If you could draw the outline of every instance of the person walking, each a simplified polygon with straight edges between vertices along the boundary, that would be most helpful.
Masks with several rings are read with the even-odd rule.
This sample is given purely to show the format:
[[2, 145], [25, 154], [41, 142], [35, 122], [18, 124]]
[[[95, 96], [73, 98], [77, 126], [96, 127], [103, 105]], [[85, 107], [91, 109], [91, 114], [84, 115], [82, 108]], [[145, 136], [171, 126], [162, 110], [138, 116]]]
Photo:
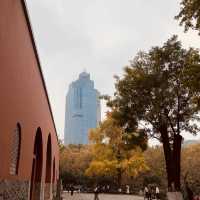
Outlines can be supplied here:
[[147, 199], [148, 200], [149, 198], [149, 191], [147, 186], [145, 186], [144, 191], [144, 200]]
[[130, 194], [130, 186], [128, 185], [126, 185], [126, 193], [129, 194]]
[[74, 189], [73, 185], [70, 186], [71, 196], [73, 196], [74, 190]]
[[156, 196], [156, 198], [157, 200], [160, 199], [160, 194], [159, 196], [160, 193], [160, 191], [157, 185], [155, 190]]
[[152, 193], [153, 191], [151, 185], [148, 190], [148, 200], [152, 200], [153, 194]]
[[99, 195], [98, 197], [99, 193], [99, 187], [97, 185], [94, 190], [94, 200], [99, 200]]
[[186, 189], [188, 200], [193, 200], [194, 199], [194, 195], [190, 187], [189, 186], [188, 182], [186, 182]]

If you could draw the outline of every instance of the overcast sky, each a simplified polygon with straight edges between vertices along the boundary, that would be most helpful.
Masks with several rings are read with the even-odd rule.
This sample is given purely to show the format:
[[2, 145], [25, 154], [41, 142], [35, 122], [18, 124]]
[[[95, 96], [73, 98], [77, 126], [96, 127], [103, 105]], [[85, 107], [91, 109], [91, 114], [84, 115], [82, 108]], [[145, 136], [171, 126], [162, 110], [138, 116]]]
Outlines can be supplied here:
[[[177, 34], [185, 47], [193, 46], [199, 48], [200, 38], [194, 30], [188, 33], [184, 33], [182, 28], [178, 26], [178, 22], [174, 20], [174, 16], [178, 13], [179, 7], [179, 0], [82, 0], [27, 0], [30, 15], [34, 33], [44, 74], [52, 107], [56, 125], [59, 136], [63, 139], [64, 131], [65, 103], [65, 98], [70, 82], [78, 78], [79, 73], [86, 69], [90, 74], [95, 83], [95, 87], [99, 90], [101, 94], [112, 94], [114, 90], [114, 83], [113, 74], [121, 75], [123, 71], [123, 67], [128, 64], [129, 60], [134, 57], [139, 50], [147, 50], [156, 45], [161, 45], [173, 34]], [[106, 108], [103, 104], [102, 115], [106, 112]]]

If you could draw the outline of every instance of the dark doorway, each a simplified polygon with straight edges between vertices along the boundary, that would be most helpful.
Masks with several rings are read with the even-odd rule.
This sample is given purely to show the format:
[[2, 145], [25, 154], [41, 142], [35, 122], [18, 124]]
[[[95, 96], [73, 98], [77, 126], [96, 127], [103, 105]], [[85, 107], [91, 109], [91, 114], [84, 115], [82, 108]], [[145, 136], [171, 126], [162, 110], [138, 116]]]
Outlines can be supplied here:
[[54, 157], [53, 164], [53, 180], [52, 182], [54, 185], [55, 181], [55, 159]]
[[51, 186], [52, 178], [51, 174], [52, 170], [52, 150], [51, 137], [49, 133], [47, 144], [46, 159], [46, 171], [45, 186], [45, 199], [49, 199], [51, 198], [52, 188]]
[[53, 171], [52, 184], [52, 190], [53, 196], [56, 196], [56, 190], [55, 177], [56, 176], [55, 171], [55, 158], [54, 156], [53, 163]]
[[40, 199], [41, 188], [41, 184], [42, 170], [43, 159], [42, 138], [42, 133], [40, 128], [38, 128], [36, 133], [34, 145], [33, 159], [32, 166], [31, 184], [30, 191], [30, 199], [32, 200], [36, 200]]

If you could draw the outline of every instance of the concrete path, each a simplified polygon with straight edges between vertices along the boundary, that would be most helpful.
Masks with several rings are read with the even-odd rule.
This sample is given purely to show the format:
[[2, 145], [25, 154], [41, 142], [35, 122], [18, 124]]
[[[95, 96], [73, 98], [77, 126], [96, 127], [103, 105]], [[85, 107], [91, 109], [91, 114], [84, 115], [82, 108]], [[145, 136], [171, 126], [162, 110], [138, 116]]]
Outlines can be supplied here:
[[[139, 196], [129, 195], [121, 195], [105, 194], [99, 194], [99, 200], [144, 200], [144, 198]], [[63, 200], [93, 200], [94, 198], [94, 194], [78, 193], [74, 193], [74, 194], [72, 197], [69, 193], [65, 192], [63, 194]]]

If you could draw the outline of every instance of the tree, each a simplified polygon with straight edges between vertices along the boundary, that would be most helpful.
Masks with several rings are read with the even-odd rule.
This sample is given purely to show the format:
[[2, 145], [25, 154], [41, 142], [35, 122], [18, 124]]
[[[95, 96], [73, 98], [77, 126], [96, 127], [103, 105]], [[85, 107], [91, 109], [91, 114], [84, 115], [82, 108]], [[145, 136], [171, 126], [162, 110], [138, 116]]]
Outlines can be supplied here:
[[146, 170], [148, 168], [145, 164], [143, 155], [140, 147], [138, 146], [144, 147], [143, 143], [134, 146], [135, 148], [133, 150], [133, 144], [127, 143], [127, 136], [124, 132], [123, 129], [115, 124], [115, 120], [108, 116], [108, 118], [97, 128], [90, 131], [90, 139], [93, 144], [93, 159], [89, 167], [86, 171], [86, 175], [91, 176], [111, 176], [116, 177], [117, 181], [119, 187], [121, 187], [122, 174], [126, 174], [130, 176], [135, 176], [139, 173]]
[[92, 157], [91, 150], [90, 146], [84, 145], [70, 145], [66, 147], [62, 147], [60, 151], [60, 173], [63, 181], [65, 185], [71, 183], [79, 183], [80, 185], [81, 181], [83, 181], [87, 179], [84, 174], [85, 170], [88, 168], [90, 161], [91, 163]]
[[116, 119], [121, 126], [124, 127], [126, 132], [134, 132], [142, 127], [145, 130], [149, 137], [157, 138], [163, 145], [168, 183], [168, 187], [170, 190], [173, 183], [178, 192], [180, 189], [180, 175], [181, 171], [180, 166], [182, 137], [181, 133], [184, 131], [189, 132], [195, 135], [199, 131], [198, 122], [200, 119], [198, 115], [200, 107], [200, 58], [198, 50], [191, 48], [187, 50], [182, 47], [181, 42], [177, 41], [177, 36], [173, 36], [161, 47], [154, 47], [148, 52], [139, 52], [133, 61], [131, 61], [129, 66], [125, 67], [125, 73], [121, 79], [116, 76], [116, 91], [114, 97], [105, 97], [107, 100], [107, 105], [111, 107], [114, 111], [112, 117]]
[[149, 148], [144, 152], [144, 154], [145, 160], [149, 168], [149, 171], [147, 173], [148, 177], [147, 178], [151, 177], [158, 181], [159, 183], [159, 185], [162, 186], [166, 186], [166, 172], [165, 165], [164, 154], [163, 150], [161, 146], [157, 146]]
[[199, 31], [199, 35], [200, 33], [200, 1], [198, 0], [182, 0], [181, 3], [181, 8], [179, 14], [174, 18], [180, 20], [180, 25], [184, 25], [185, 29], [185, 31], [187, 31], [191, 28]]
[[[145, 185], [151, 184], [155, 184], [159, 185], [160, 191], [164, 194], [166, 190], [167, 181], [166, 180], [166, 173], [164, 157], [164, 153], [162, 147], [163, 146], [152, 146], [154, 147], [149, 147], [144, 153], [144, 155], [145, 161], [149, 169], [148, 171], [141, 174], [132, 180], [131, 181], [135, 184], [133, 188], [140, 188]], [[188, 144], [184, 142], [183, 144], [182, 153], [181, 166], [182, 170], [181, 177], [181, 181], [183, 184], [186, 180], [188, 182], [190, 187], [194, 193], [194, 195], [198, 195], [200, 192], [200, 169], [199, 171], [200, 165], [200, 144]], [[182, 191], [184, 191], [184, 187], [182, 187]]]
[[62, 144], [62, 140], [59, 139], [58, 142], [59, 148], [59, 152], [61, 153], [64, 149], [65, 151], [65, 147], [63, 143]]
[[193, 192], [197, 195], [200, 193], [200, 155], [200, 144], [192, 144], [194, 145], [189, 145], [189, 146], [183, 149], [183, 153], [182, 166], [183, 170], [182, 171], [182, 177], [188, 176], [186, 178], [186, 180], [189, 184], [190, 185]]

